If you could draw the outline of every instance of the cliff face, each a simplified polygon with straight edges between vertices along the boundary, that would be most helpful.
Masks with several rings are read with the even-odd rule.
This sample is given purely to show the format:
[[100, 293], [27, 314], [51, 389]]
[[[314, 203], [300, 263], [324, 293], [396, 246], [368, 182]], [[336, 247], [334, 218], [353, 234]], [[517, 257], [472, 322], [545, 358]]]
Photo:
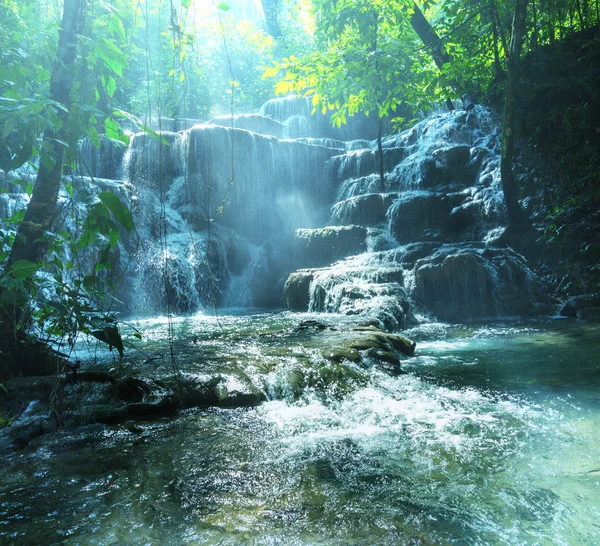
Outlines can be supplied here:
[[524, 169], [518, 174], [526, 207], [544, 231], [542, 261], [555, 274], [557, 287], [571, 294], [597, 290], [600, 285], [600, 243], [600, 187], [597, 176], [600, 171], [600, 37], [596, 28], [558, 42], [539, 48], [525, 59], [521, 87], [522, 95], [519, 107], [520, 158], [522, 164], [532, 166], [533, 170]]

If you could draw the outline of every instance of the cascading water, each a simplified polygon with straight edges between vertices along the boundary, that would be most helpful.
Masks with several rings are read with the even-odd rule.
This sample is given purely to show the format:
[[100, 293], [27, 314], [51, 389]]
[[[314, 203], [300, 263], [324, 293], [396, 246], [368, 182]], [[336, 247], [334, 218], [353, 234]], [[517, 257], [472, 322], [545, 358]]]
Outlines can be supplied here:
[[[278, 306], [286, 276], [300, 267], [328, 266], [302, 285], [309, 295], [285, 297], [310, 303], [310, 310], [352, 313], [388, 328], [404, 327], [416, 314], [406, 309], [405, 296], [422, 312], [461, 319], [537, 313], [536, 304], [544, 300], [531, 273], [517, 256], [506, 252], [503, 258], [488, 259], [479, 242], [493, 238], [504, 221], [504, 208], [499, 182], [499, 135], [494, 115], [483, 107], [437, 115], [423, 121], [407, 131], [383, 139], [384, 188], [378, 176], [379, 155], [375, 141], [343, 139], [346, 134], [367, 131], [362, 118], [349, 128], [335, 132], [324, 115], [311, 116], [307, 100], [290, 97], [267, 102], [259, 114], [220, 117], [177, 133], [161, 131], [161, 142], [144, 134], [135, 135], [127, 152], [82, 145], [83, 164], [92, 176], [124, 175], [136, 189], [136, 219], [145, 249], [136, 260], [135, 274], [127, 281], [135, 288], [128, 302], [131, 313], [159, 313], [165, 304], [161, 279], [166, 278], [176, 313], [191, 313], [211, 303]], [[366, 289], [360, 263], [369, 270], [370, 253], [391, 251], [407, 280], [384, 287], [370, 280]], [[339, 229], [294, 235], [294, 231], [328, 225], [364, 227], [365, 242], [348, 246]], [[423, 250], [416, 259], [403, 259], [400, 250], [408, 243], [419, 243]], [[291, 134], [288, 126], [304, 116], [306, 127]], [[381, 307], [372, 296], [384, 293], [391, 308]], [[454, 295], [448, 306], [461, 312], [444, 312], [444, 293]], [[493, 302], [481, 303], [479, 295], [491, 293]], [[353, 255], [351, 264], [333, 262]], [[323, 291], [339, 293], [336, 297], [323, 297]], [[212, 228], [213, 243], [208, 243], [208, 225]], [[339, 275], [335, 268], [348, 269], [352, 272]], [[147, 289], [151, 299], [140, 296]], [[341, 306], [340, 291], [347, 302]], [[288, 281], [289, 291], [298, 288]]]

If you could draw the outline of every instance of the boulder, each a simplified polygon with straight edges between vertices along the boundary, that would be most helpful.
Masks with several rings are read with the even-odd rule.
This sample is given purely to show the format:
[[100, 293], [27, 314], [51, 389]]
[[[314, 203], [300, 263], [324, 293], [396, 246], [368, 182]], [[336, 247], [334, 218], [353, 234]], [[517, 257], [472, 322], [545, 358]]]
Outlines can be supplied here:
[[600, 306], [596, 307], [586, 307], [582, 309], [578, 310], [576, 315], [578, 319], [587, 322], [596, 322], [600, 321]]
[[354, 316], [364, 324], [371, 324], [386, 330], [397, 330], [405, 328], [411, 317], [409, 300], [403, 286], [396, 282], [379, 283], [375, 280], [369, 281], [356, 276], [354, 272], [341, 272], [334, 270], [315, 270], [315, 277], [311, 286], [312, 296], [309, 310], [316, 312], [340, 313], [348, 316]]
[[458, 183], [467, 186], [471, 186], [474, 182], [478, 167], [477, 163], [471, 163], [471, 147], [464, 145], [455, 146], [437, 149], [427, 158], [421, 163], [421, 187], [427, 189], [452, 183]]
[[485, 206], [482, 200], [470, 200], [458, 206], [450, 212], [443, 228], [445, 233], [456, 238], [462, 237], [469, 238], [475, 238], [478, 230], [482, 224], [482, 220], [485, 214]]
[[226, 127], [232, 127], [236, 129], [241, 129], [267, 136], [272, 136], [281, 139], [284, 135], [284, 124], [269, 117], [258, 114], [241, 114], [233, 117], [229, 116], [219, 116], [212, 119], [209, 123], [215, 125]]
[[367, 229], [361, 226], [350, 225], [346, 226], [331, 226], [315, 229], [296, 229], [296, 246], [301, 260], [304, 265], [316, 267], [328, 265], [346, 257], [364, 252], [366, 248]]
[[417, 303], [425, 310], [442, 320], [456, 321], [518, 315], [530, 316], [548, 308], [541, 305], [547, 302], [547, 296], [542, 293], [540, 280], [529, 270], [521, 257], [509, 249], [446, 248], [436, 252], [433, 256], [417, 261], [415, 265], [415, 285], [414, 296]]
[[363, 226], [373, 226], [385, 222], [387, 211], [398, 194], [389, 194], [371, 193], [371, 194], [355, 196], [336, 203], [332, 209], [332, 220], [340, 225], [345, 224], [355, 224]]
[[310, 285], [314, 277], [313, 270], [300, 270], [291, 274], [286, 281], [284, 288], [284, 297], [287, 308], [294, 311], [307, 311], [309, 306], [310, 298]]
[[573, 317], [577, 316], [578, 311], [588, 308], [595, 307], [600, 307], [600, 293], [595, 293], [593, 294], [584, 294], [572, 297], [565, 302], [559, 311], [561, 316]]
[[445, 195], [438, 193], [419, 193], [410, 193], [399, 198], [393, 203], [388, 212], [389, 225], [391, 234], [401, 243], [438, 240], [444, 238], [444, 232], [447, 226], [451, 211], [465, 200], [466, 196], [462, 194]]

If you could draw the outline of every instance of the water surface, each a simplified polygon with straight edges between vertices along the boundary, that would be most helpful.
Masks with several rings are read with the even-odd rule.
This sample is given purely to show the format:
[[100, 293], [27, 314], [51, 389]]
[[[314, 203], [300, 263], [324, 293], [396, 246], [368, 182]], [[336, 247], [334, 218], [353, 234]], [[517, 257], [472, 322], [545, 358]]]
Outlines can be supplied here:
[[[174, 350], [179, 368], [205, 372], [229, 365], [248, 366], [252, 377], [261, 377], [272, 399], [252, 409], [189, 410], [177, 418], [142, 424], [140, 432], [123, 427], [88, 426], [76, 432], [66, 430], [37, 439], [27, 449], [4, 456], [0, 494], [0, 544], [173, 544], [275, 544], [298, 545], [443, 544], [592, 544], [600, 542], [600, 328], [566, 320], [461, 326], [428, 323], [407, 333], [418, 342], [418, 354], [402, 364], [408, 374], [393, 377], [375, 368], [360, 371], [342, 391], [316, 381], [286, 392], [283, 384], [294, 381], [296, 366], [315, 365], [316, 354], [335, 337], [289, 336], [290, 331], [305, 315], [263, 313], [258, 315], [227, 315], [218, 319], [200, 316], [173, 321]], [[166, 320], [156, 319], [133, 323], [147, 334], [139, 349], [125, 364], [135, 369], [145, 366], [168, 367], [170, 348], [165, 342]], [[324, 321], [337, 324], [343, 319], [328, 316]]]

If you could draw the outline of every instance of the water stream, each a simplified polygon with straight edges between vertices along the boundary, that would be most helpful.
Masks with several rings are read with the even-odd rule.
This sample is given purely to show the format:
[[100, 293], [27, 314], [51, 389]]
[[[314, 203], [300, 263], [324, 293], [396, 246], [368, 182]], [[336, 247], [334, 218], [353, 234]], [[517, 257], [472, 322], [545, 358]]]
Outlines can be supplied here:
[[[408, 332], [419, 344], [418, 354], [402, 363], [408, 374], [393, 377], [374, 368], [363, 373], [297, 387], [291, 368], [330, 342], [332, 338], [290, 336], [291, 328], [307, 315], [265, 313], [224, 315], [220, 320], [200, 315], [174, 321], [179, 362], [189, 371], [208, 373], [236, 361], [270, 390], [270, 400], [252, 409], [191, 410], [178, 417], [144, 424], [140, 428], [89, 426], [76, 431], [57, 432], [33, 442], [27, 449], [5, 456], [0, 496], [0, 542], [8, 544], [298, 544], [529, 544], [590, 545], [600, 541], [600, 405], [599, 328], [562, 320], [461, 326], [433, 322]], [[150, 358], [166, 354], [166, 320], [156, 319], [134, 322], [148, 334], [141, 348]], [[142, 363], [140, 358], [129, 361], [128, 366], [157, 366], [152, 372], [160, 375], [158, 363]], [[329, 323], [340, 326], [346, 318], [329, 315]], [[344, 385], [343, 396], [334, 386]]]

